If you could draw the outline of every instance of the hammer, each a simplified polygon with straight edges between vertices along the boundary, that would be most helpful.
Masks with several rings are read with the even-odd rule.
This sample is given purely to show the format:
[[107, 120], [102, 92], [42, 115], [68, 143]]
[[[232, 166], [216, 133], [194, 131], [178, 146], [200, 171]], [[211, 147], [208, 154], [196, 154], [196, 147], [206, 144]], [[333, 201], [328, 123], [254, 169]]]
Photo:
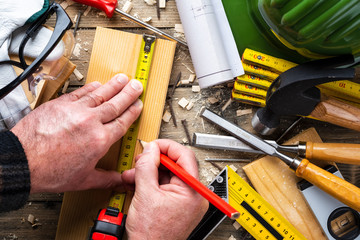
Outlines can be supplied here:
[[267, 91], [266, 106], [257, 111], [252, 120], [252, 127], [259, 133], [263, 135], [271, 135], [279, 124], [281, 116], [288, 116], [297, 115], [308, 116], [337, 125], [360, 131], [360, 109], [339, 100], [322, 95], [316, 85], [339, 80], [350, 80], [355, 82], [360, 80], [360, 68], [335, 68], [337, 67], [351, 64], [355, 61], [352, 55], [343, 55], [337, 57], [312, 61], [301, 64], [282, 73], [278, 77], [271, 85]]

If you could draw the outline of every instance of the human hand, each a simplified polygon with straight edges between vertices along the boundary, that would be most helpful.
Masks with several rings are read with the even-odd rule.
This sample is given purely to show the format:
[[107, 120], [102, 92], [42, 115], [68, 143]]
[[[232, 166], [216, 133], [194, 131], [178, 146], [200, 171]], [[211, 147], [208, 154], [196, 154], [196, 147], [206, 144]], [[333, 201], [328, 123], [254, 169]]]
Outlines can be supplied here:
[[208, 202], [199, 194], [185, 183], [179, 178], [171, 173], [167, 169], [161, 170], [160, 165], [160, 152], [172, 159], [194, 177], [198, 179], [198, 168], [194, 153], [187, 148], [171, 140], [157, 140], [146, 145], [142, 154], [137, 157], [136, 162], [135, 169], [123, 172], [123, 178], [126, 182], [129, 178], [129, 184], [135, 177], [135, 193], [130, 206], [126, 222], [126, 228], [129, 239], [186, 239], [202, 218], [208, 208]]
[[115, 188], [119, 190], [123, 183], [121, 174], [114, 171], [106, 171], [94, 168], [99, 159], [104, 156], [112, 144], [121, 138], [126, 132], [129, 127], [138, 117], [142, 109], [142, 103], [138, 98], [142, 92], [142, 84], [136, 80], [129, 81], [126, 75], [119, 74], [103, 85], [97, 82], [90, 83], [81, 88], [42, 105], [23, 118], [11, 131], [18, 137], [24, 149], [28, 160], [31, 180], [31, 192], [57, 192], [72, 191], [99, 188]]

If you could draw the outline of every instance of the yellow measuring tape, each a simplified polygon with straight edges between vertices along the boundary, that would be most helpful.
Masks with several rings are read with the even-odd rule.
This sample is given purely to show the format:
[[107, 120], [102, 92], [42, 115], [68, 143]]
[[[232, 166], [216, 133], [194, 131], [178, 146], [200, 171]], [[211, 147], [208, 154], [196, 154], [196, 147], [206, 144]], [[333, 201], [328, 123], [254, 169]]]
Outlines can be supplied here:
[[281, 239], [296, 240], [306, 240], [306, 238], [291, 224], [274, 208], [260, 195], [244, 180], [234, 171], [229, 167], [227, 165], [228, 175], [228, 180], [229, 204], [233, 207], [240, 213], [240, 217], [236, 221], [250, 233], [255, 238], [259, 240], [277, 240]]
[[[294, 63], [283, 59], [278, 58], [259, 52], [249, 49], [245, 49], [243, 54], [242, 59], [244, 63], [244, 69], [247, 74], [258, 76], [264, 79], [273, 80], [281, 73], [298, 65]], [[360, 84], [356, 83], [346, 80], [331, 82], [319, 85], [320, 90], [326, 89], [331, 91], [331, 96], [350, 101], [360, 103]], [[330, 91], [326, 92], [330, 94]]]
[[[141, 82], [143, 86], [143, 92], [140, 97], [140, 100], [144, 102], [146, 89], [153, 55], [155, 44], [156, 37], [151, 35], [144, 34], [141, 46], [137, 67], [136, 71], [135, 78]], [[120, 152], [120, 156], [117, 168], [118, 172], [122, 173], [126, 170], [131, 169], [132, 165], [137, 138], [139, 129], [139, 120], [136, 120], [130, 127], [126, 134], [123, 136], [121, 144]], [[110, 200], [109, 206], [117, 208], [121, 211], [123, 207], [124, 201], [127, 193], [114, 193]]]

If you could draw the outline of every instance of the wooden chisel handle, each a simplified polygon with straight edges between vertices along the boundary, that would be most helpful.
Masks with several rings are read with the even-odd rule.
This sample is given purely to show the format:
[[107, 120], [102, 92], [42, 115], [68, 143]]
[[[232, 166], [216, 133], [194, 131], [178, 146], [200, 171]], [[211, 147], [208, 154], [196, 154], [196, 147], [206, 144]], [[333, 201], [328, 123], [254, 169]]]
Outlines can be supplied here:
[[360, 165], [360, 144], [335, 143], [320, 143], [306, 142], [306, 151], [305, 158], [310, 159], [314, 159], [334, 162], [343, 163], [349, 164]]
[[357, 211], [360, 211], [360, 189], [348, 182], [338, 177], [315, 165], [311, 163], [306, 159], [303, 159], [300, 164], [296, 170], [296, 175], [308, 181], [314, 185], [318, 187], [343, 203]]
[[337, 99], [324, 96], [322, 96], [322, 100], [315, 108], [311, 113], [310, 116], [323, 121], [327, 122], [344, 127], [355, 130], [360, 131], [360, 109]]

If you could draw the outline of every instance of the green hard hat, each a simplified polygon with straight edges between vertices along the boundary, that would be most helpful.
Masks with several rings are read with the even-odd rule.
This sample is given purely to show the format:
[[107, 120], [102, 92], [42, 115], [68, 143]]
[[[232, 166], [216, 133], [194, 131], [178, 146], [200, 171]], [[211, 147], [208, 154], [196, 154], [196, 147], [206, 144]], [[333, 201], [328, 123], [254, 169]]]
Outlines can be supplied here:
[[360, 61], [360, 0], [222, 0], [231, 27], [240, 53], [246, 48], [248, 48], [300, 63], [306, 60], [346, 54], [352, 54]]

